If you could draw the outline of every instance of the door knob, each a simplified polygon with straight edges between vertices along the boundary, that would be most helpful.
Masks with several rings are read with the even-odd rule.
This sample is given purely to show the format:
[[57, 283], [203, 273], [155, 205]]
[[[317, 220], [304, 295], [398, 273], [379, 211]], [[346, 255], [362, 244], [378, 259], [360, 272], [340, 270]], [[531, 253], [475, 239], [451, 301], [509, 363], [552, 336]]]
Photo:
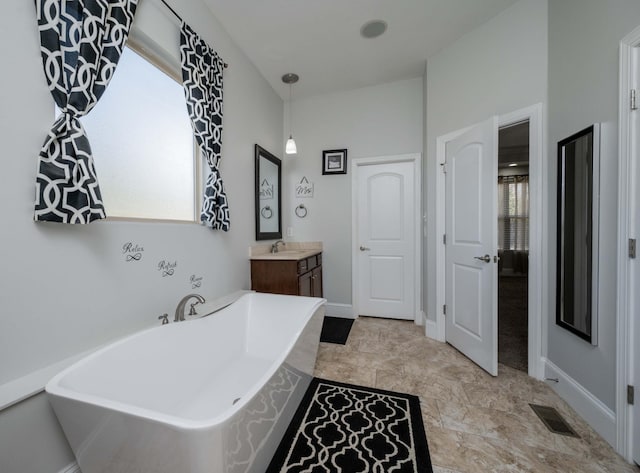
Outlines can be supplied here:
[[487, 263], [491, 262], [491, 258], [490, 255], [486, 254], [483, 256], [479, 256], [473, 257], [476, 259], [484, 262]]
[[366, 247], [365, 247], [361, 245], [360, 248], [359, 246], [360, 251], [370, 251], [370, 248]]

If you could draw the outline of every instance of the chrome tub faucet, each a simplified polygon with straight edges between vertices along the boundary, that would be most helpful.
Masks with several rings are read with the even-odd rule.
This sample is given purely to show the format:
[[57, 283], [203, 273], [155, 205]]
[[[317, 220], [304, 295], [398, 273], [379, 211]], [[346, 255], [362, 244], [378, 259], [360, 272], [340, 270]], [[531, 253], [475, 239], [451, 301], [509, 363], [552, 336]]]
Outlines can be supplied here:
[[189, 294], [181, 299], [176, 309], [175, 313], [174, 322], [185, 321], [185, 309], [187, 304], [190, 299], [195, 298], [197, 302], [190, 304], [190, 309], [188, 315], [192, 316], [196, 314], [195, 305], [204, 303], [205, 299], [198, 294]]

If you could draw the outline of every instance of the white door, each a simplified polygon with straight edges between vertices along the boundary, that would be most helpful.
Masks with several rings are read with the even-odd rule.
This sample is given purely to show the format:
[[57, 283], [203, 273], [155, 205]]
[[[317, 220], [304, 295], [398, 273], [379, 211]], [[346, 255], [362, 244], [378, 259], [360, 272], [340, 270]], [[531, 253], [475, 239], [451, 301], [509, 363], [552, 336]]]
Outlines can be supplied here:
[[415, 316], [414, 272], [417, 262], [414, 254], [415, 242], [415, 216], [414, 191], [414, 162], [398, 162], [357, 166], [357, 230], [356, 246], [358, 270], [357, 291], [357, 303], [360, 315], [364, 315], [413, 320]]
[[493, 376], [497, 375], [497, 144], [498, 125], [495, 117], [474, 127], [446, 145], [445, 183], [446, 189], [445, 205], [446, 251], [445, 263], [446, 293], [446, 340]]

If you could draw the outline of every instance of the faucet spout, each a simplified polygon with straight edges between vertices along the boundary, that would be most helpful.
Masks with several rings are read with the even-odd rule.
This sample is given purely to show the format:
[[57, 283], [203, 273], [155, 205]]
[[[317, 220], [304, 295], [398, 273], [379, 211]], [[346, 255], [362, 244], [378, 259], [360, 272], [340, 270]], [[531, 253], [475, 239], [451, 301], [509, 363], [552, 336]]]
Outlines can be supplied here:
[[185, 321], [185, 309], [187, 304], [190, 299], [195, 298], [197, 301], [190, 306], [190, 310], [189, 315], [195, 315], [194, 306], [205, 302], [205, 299], [201, 295], [197, 294], [189, 294], [181, 299], [176, 309], [175, 313], [174, 322]]
[[272, 244], [271, 249], [271, 253], [278, 253], [278, 245], [281, 244], [284, 246], [286, 245], [284, 241], [283, 240], [279, 240]]

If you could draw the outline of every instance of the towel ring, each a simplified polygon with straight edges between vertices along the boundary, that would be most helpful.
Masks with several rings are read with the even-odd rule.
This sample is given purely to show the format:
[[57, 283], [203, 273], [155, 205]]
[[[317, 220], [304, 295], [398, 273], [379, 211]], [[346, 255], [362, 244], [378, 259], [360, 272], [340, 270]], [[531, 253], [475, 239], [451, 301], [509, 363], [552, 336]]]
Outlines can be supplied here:
[[300, 218], [305, 218], [307, 215], [308, 211], [304, 204], [300, 204], [300, 205], [296, 207], [295, 212], [296, 216], [297, 216]]
[[261, 212], [262, 217], [266, 219], [270, 219], [273, 215], [273, 212], [270, 206], [266, 206], [262, 208], [260, 214]]

